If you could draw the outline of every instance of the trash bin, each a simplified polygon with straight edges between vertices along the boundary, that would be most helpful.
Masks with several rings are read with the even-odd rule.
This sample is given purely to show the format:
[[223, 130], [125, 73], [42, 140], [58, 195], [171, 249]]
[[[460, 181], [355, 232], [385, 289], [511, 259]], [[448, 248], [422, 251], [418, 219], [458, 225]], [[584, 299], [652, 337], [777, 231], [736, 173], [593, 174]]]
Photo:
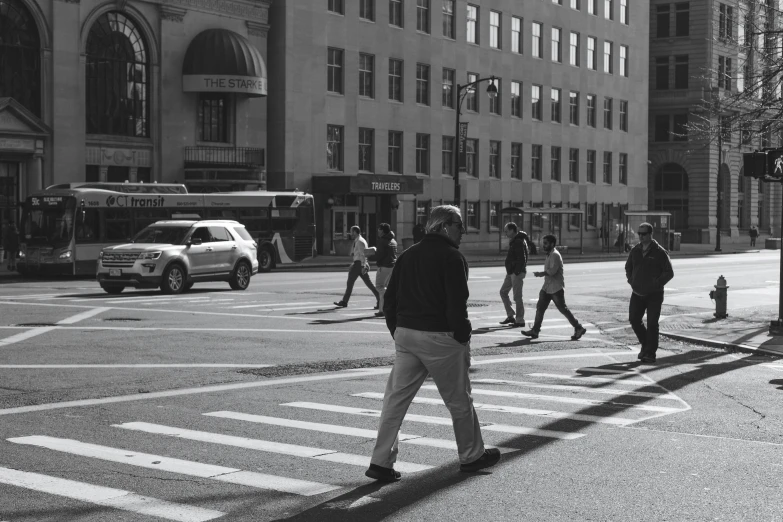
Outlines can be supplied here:
[[671, 235], [671, 240], [670, 251], [678, 251], [680, 250], [681, 238], [681, 233], [676, 232], [672, 232]]

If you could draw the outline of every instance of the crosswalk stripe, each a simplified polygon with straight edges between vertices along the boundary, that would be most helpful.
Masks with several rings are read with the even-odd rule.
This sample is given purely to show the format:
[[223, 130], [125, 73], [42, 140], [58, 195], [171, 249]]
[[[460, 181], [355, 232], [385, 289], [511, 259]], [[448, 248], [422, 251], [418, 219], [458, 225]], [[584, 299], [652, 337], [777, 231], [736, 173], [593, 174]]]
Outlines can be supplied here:
[[[583, 434], [532, 428], [499, 424], [492, 424], [490, 425], [482, 425], [482, 430], [487, 430], [505, 433], [516, 434], [521, 434], [565, 440], [571, 440], [583, 437]], [[339, 413], [373, 417], [380, 417], [382, 411], [369, 409], [347, 407], [335, 405], [306, 402], [294, 402], [281, 405], [286, 406]], [[420, 415], [407, 413], [404, 419], [405, 421], [448, 426], [452, 426], [452, 419], [448, 418]]]
[[[318, 423], [271, 417], [227, 411], [220, 411], [202, 414], [206, 416], [222, 418], [301, 429], [326, 433], [354, 436], [372, 439], [377, 438], [377, 430], [373, 430], [337, 425]], [[457, 450], [456, 441], [432, 438], [416, 435], [399, 433], [399, 441], [411, 444], [451, 450]], [[519, 451], [513, 448], [498, 448], [504, 453]]]
[[279, 306], [290, 306], [294, 304], [300, 305], [321, 305], [327, 303], [309, 302], [293, 303], [290, 301], [283, 303], [256, 303], [248, 305], [233, 306], [232, 309], [239, 309], [264, 307]]
[[10, 442], [40, 447], [71, 454], [139, 467], [184, 475], [210, 479], [222, 482], [307, 496], [316, 495], [341, 488], [336, 486], [265, 474], [160, 456], [80, 442], [80, 441], [43, 436], [26, 436], [6, 439]]
[[[491, 390], [472, 388], [472, 394], [477, 395], [486, 395], [500, 397], [516, 398], [547, 401], [590, 406], [602, 406], [615, 408], [647, 411], [662, 412], [672, 412], [681, 411], [681, 408], [634, 404], [620, 402], [555, 396]], [[438, 391], [436, 385], [425, 385], [420, 388], [422, 389]]]
[[609, 378], [584, 376], [579, 374], [568, 375], [564, 374], [538, 373], [531, 373], [527, 376], [535, 377], [566, 380], [573, 380], [608, 383], [609, 382], [616, 384], [622, 384], [642, 386], [658, 386], [654, 383], [649, 381], [625, 379]]
[[126, 491], [29, 472], [0, 467], [0, 483], [99, 505], [150, 516], [181, 522], [204, 522], [224, 516], [223, 512], [173, 503], [149, 497], [142, 496]]
[[[569, 413], [549, 410], [543, 410], [479, 403], [474, 401], [474, 407], [481, 410], [544, 417], [558, 419], [564, 419], [596, 423], [625, 426], [637, 421], [632, 419], [613, 416], [608, 417], [586, 414]], [[440, 399], [433, 399], [429, 398], [415, 397], [412, 402], [417, 404], [444, 405], [444, 402]], [[352, 396], [383, 400], [383, 393], [366, 392], [366, 393], [355, 394]]]
[[474, 379], [470, 382], [481, 384], [493, 384], [517, 386], [523, 387], [558, 390], [569, 391], [579, 391], [592, 393], [605, 394], [616, 396], [632, 396], [643, 397], [667, 400], [680, 400], [676, 397], [668, 393], [641, 392], [612, 388], [595, 388], [587, 386], [569, 385], [543, 384], [535, 383], [524, 381], [516, 381], [497, 379]]
[[[142, 422], [132, 422], [112, 426], [127, 429], [191, 440], [243, 448], [304, 458], [308, 458], [364, 467], [368, 467], [370, 463], [370, 455], [356, 455], [330, 450], [235, 436], [172, 427]], [[426, 470], [432, 467], [413, 463], [397, 462], [394, 468], [402, 472], [417, 472]]]
[[584, 367], [577, 369], [579, 371], [593, 373], [599, 373], [621, 375], [641, 375], [638, 371], [615, 370], [616, 369], [599, 368]]

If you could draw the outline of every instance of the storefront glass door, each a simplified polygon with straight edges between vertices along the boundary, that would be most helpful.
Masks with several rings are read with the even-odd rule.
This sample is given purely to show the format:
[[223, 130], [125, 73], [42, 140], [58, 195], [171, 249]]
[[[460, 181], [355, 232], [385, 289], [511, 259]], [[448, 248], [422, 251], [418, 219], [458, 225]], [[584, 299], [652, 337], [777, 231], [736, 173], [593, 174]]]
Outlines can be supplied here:
[[19, 173], [20, 167], [18, 162], [6, 162], [0, 161], [0, 231], [8, 223], [18, 224], [19, 214], [19, 202], [18, 198], [19, 188]]

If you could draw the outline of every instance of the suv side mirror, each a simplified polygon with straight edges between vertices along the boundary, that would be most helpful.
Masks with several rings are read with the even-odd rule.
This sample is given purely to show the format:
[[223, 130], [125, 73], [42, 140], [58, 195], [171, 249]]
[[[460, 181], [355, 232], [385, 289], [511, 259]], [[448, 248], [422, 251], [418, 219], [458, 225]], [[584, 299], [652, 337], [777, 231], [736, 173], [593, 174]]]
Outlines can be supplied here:
[[195, 245], [201, 245], [202, 243], [202, 239], [200, 238], [190, 238], [187, 243], [188, 246]]

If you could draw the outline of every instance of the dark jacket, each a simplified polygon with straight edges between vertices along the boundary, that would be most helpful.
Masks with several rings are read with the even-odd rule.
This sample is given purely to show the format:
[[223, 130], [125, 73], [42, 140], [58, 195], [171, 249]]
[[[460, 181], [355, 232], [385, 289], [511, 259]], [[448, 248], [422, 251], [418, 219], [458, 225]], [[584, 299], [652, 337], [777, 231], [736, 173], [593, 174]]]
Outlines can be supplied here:
[[453, 332], [455, 340], [464, 343], [470, 340], [472, 329], [467, 310], [468, 288], [468, 264], [456, 245], [450, 239], [438, 234], [426, 234], [422, 241], [410, 247], [400, 255], [395, 265], [384, 296], [384, 312], [388, 328], [393, 335], [398, 326], [421, 331], [440, 332]]
[[368, 261], [375, 261], [378, 267], [383, 267], [390, 268], [394, 266], [397, 258], [397, 244], [394, 233], [390, 231], [389, 233], [377, 238], [376, 253], [368, 257]]
[[526, 271], [526, 267], [528, 259], [527, 233], [520, 231], [510, 240], [508, 252], [505, 261], [505, 266], [507, 274], [514, 274], [518, 275]]
[[667, 251], [653, 239], [648, 253], [644, 256], [642, 244], [639, 243], [631, 249], [625, 267], [627, 279], [635, 293], [642, 295], [664, 291], [664, 285], [674, 277], [673, 269]]
[[755, 227], [751, 227], [749, 231], [749, 234], [751, 238], [755, 238], [759, 236], [759, 232], [757, 228]]

